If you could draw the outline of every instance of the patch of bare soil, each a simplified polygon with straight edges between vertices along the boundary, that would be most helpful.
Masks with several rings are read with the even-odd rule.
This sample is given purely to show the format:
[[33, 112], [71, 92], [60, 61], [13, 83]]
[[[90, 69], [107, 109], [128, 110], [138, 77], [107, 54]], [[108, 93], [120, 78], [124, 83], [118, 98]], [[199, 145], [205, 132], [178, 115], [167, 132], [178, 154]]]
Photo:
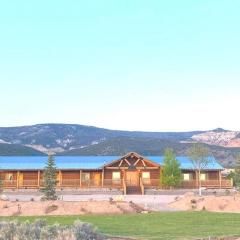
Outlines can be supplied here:
[[185, 196], [179, 197], [173, 202], [169, 204], [169, 207], [180, 210], [184, 210], [188, 211], [190, 210], [199, 211], [203, 210], [215, 212], [239, 212], [240, 214], [240, 197], [239, 195], [233, 196], [205, 196], [199, 197], [201, 196], [196, 196], [193, 194], [186, 194]]
[[20, 202], [0, 201], [0, 216], [34, 216], [57, 215], [73, 215], [96, 214], [116, 214], [133, 213], [137, 213], [141, 207], [137, 208], [135, 204], [134, 207], [132, 204], [127, 202], [103, 201], [86, 201], [74, 202], [54, 201], [32, 202]]

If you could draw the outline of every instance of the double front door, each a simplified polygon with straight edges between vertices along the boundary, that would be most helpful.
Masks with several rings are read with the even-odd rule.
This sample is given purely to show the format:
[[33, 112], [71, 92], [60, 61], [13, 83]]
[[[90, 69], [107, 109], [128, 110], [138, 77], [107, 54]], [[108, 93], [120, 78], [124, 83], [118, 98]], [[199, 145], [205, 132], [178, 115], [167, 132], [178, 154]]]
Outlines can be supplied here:
[[139, 175], [138, 171], [126, 171], [126, 185], [129, 186], [139, 186]]

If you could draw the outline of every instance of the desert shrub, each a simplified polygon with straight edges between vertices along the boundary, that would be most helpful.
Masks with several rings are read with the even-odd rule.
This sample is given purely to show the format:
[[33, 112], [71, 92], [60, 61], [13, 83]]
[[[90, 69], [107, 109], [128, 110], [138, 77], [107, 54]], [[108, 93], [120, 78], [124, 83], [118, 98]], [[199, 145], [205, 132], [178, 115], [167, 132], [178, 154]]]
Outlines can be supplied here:
[[177, 195], [174, 199], [176, 200], [174, 201], [177, 201], [181, 198], [178, 196]]
[[12, 221], [14, 222], [0, 222], [0, 240], [17, 240], [21, 239], [36, 240], [66, 240], [64, 239], [73, 240], [102, 240], [106, 239], [104, 235], [100, 234], [96, 228], [89, 224], [80, 222], [81, 221], [77, 221], [71, 226], [62, 226], [57, 224], [53, 225], [47, 225], [44, 220], [37, 220], [33, 223], [27, 222]]
[[232, 193], [227, 189], [225, 191], [225, 195], [228, 196]]
[[196, 199], [191, 199], [191, 203], [194, 204], [198, 203], [197, 202]]
[[52, 212], [58, 209], [58, 206], [54, 204], [51, 205], [46, 207], [45, 212], [47, 214]]
[[76, 240], [100, 240], [105, 239], [104, 236], [99, 233], [95, 227], [94, 228], [91, 224], [85, 223], [80, 222], [82, 221], [77, 220], [74, 224], [73, 229], [75, 237]]
[[195, 204], [192, 204], [191, 207], [194, 211], [197, 207]]
[[203, 196], [202, 198], [200, 198], [196, 201], [199, 202], [203, 202], [204, 200]]

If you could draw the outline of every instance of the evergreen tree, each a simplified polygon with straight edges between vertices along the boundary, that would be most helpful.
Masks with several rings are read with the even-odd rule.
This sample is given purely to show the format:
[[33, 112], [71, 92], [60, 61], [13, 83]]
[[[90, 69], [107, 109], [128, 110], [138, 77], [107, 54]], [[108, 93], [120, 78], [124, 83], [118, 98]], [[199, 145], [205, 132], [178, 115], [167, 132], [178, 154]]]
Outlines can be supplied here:
[[53, 156], [49, 156], [48, 159], [46, 166], [44, 169], [43, 178], [43, 188], [41, 189], [41, 193], [42, 191], [44, 195], [44, 200], [56, 200], [57, 198], [56, 192], [57, 178], [57, 171], [54, 158]]
[[180, 164], [177, 160], [174, 152], [173, 149], [166, 149], [164, 155], [164, 164], [162, 178], [162, 184], [165, 186], [170, 187], [170, 188], [179, 186], [181, 182], [181, 175]]

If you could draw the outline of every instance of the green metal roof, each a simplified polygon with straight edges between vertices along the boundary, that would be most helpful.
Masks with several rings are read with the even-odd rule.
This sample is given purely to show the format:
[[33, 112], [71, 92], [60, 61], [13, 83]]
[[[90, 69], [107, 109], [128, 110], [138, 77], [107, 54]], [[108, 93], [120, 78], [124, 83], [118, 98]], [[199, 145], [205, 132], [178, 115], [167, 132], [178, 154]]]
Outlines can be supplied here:
[[[57, 168], [62, 170], [87, 169], [101, 169], [103, 165], [104, 165], [113, 161], [121, 158], [123, 156], [54, 156]], [[0, 156], [0, 170], [40, 170], [44, 169], [48, 156]], [[180, 168], [187, 170], [193, 170], [194, 168], [189, 158], [185, 156], [178, 156], [176, 157], [180, 164]], [[206, 170], [222, 170], [223, 168], [215, 159], [214, 157], [209, 157], [209, 162], [205, 169]], [[161, 165], [163, 165], [164, 160], [164, 156], [144, 156], [148, 159]]]

